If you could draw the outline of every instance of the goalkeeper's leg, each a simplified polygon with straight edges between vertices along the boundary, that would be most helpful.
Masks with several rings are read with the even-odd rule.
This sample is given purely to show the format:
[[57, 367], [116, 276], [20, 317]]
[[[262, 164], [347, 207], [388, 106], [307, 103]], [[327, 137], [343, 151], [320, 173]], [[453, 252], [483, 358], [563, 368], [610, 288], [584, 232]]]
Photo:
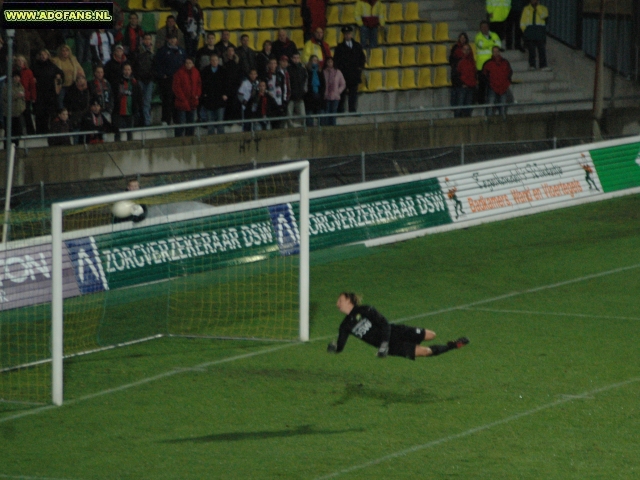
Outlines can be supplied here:
[[434, 345], [426, 346], [416, 345], [415, 350], [415, 357], [421, 357], [436, 356], [449, 351], [461, 348], [469, 343], [469, 339], [465, 337], [462, 337], [454, 341], [450, 341], [445, 345]]

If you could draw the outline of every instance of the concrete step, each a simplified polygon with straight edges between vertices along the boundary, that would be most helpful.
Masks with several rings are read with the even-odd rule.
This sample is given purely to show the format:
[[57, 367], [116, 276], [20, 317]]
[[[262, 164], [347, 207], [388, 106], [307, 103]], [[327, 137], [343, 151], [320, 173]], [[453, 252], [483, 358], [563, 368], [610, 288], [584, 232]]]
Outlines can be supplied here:
[[420, 17], [432, 22], [450, 22], [459, 20], [460, 18], [459, 12], [456, 10], [437, 10], [435, 11], [430, 11], [424, 13], [420, 12]]
[[438, 10], [457, 10], [457, 6], [455, 0], [424, 0], [419, 2], [419, 11], [422, 15], [422, 11], [426, 13]]
[[555, 75], [553, 71], [547, 72], [539, 70], [535, 70], [533, 71], [525, 71], [514, 73], [513, 80], [523, 83], [527, 83], [546, 82], [551, 81], [555, 79]]
[[532, 98], [533, 101], [543, 101], [547, 102], [552, 101], [581, 100], [589, 100], [589, 98], [582, 90], [570, 88], [560, 89], [548, 89], [546, 88], [533, 93]]
[[529, 67], [528, 61], [524, 60], [516, 60], [512, 61], [510, 60], [511, 67], [514, 72], [514, 74], [516, 73], [528, 71], [528, 67]]
[[503, 57], [507, 59], [511, 62], [520, 61], [522, 60], [527, 62], [527, 66], [528, 64], [528, 55], [527, 53], [523, 53], [518, 50], [507, 50], [502, 53]]

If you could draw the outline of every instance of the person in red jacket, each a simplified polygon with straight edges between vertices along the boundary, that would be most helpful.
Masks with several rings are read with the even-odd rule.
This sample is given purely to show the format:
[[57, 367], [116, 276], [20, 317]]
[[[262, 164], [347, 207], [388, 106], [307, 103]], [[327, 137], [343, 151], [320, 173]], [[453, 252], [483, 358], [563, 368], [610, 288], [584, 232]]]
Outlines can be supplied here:
[[486, 62], [483, 67], [482, 72], [488, 80], [487, 104], [500, 104], [500, 107], [488, 107], [486, 110], [486, 116], [492, 115], [496, 109], [503, 117], [506, 116], [506, 104], [508, 99], [513, 71], [508, 60], [502, 57], [500, 47], [494, 46], [492, 50], [492, 58]]
[[[194, 62], [192, 58], [187, 58], [183, 66], [174, 74], [172, 87], [175, 98], [175, 107], [178, 124], [193, 123], [196, 117], [196, 113], [202, 92], [201, 78], [198, 70], [194, 66]], [[175, 133], [176, 137], [185, 136], [193, 136], [194, 132], [194, 127], [185, 128], [176, 128]]]
[[27, 135], [31, 135], [35, 134], [35, 130], [32, 115], [32, 106], [36, 99], [36, 82], [33, 73], [29, 67], [25, 56], [21, 55], [15, 55], [15, 69], [20, 71], [21, 83], [25, 91], [25, 103], [26, 108], [23, 114]]
[[[464, 44], [461, 49], [461, 57], [456, 64], [456, 76], [458, 80], [458, 85], [454, 87], [455, 95], [455, 106], [468, 106], [473, 104], [474, 97], [477, 84], [477, 72], [476, 63], [471, 48], [469, 44]], [[454, 117], [470, 117], [472, 113], [472, 108], [466, 109], [456, 109], [454, 112]]]

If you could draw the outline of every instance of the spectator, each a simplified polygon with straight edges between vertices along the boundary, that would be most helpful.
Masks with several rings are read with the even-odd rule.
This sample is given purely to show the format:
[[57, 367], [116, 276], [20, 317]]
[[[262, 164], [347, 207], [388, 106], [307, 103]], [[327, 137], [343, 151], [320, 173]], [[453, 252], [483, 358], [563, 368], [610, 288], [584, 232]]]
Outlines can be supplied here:
[[314, 126], [314, 119], [309, 116], [323, 113], [324, 101], [324, 93], [326, 88], [325, 79], [320, 67], [318, 57], [314, 55], [312, 55], [307, 65], [308, 75], [308, 85], [307, 92], [305, 96], [305, 109], [307, 117], [307, 126]]
[[[225, 72], [220, 65], [218, 55], [214, 53], [209, 56], [210, 61], [210, 65], [202, 69], [200, 73], [202, 83], [201, 114], [203, 121], [210, 122], [220, 122], [224, 120], [225, 107], [229, 97], [230, 93], [226, 90], [228, 87], [225, 76]], [[212, 125], [208, 126], [208, 135], [216, 133], [220, 134], [224, 133], [224, 125], [219, 125], [215, 126]]]
[[[288, 106], [291, 95], [291, 88], [289, 72], [288, 71], [289, 61], [288, 56], [284, 55], [280, 58], [276, 72], [276, 94], [274, 97], [279, 107], [280, 115], [285, 116], [288, 110]], [[272, 122], [272, 128], [281, 128], [283, 123], [279, 121], [277, 122]]]
[[[69, 119], [69, 114], [66, 108], [63, 108], [58, 111], [58, 115], [54, 119], [51, 124], [51, 133], [54, 134], [69, 133], [71, 130], [71, 125]], [[72, 145], [71, 136], [60, 136], [58, 137], [49, 137], [47, 140], [49, 146], [65, 146]]]
[[221, 34], [221, 38], [219, 42], [216, 43], [214, 47], [219, 57], [224, 64], [224, 59], [228, 48], [233, 47], [235, 50], [235, 45], [230, 42], [230, 30], [223, 30]]
[[162, 104], [162, 122], [168, 125], [174, 122], [174, 110], [173, 76], [181, 66], [185, 64], [186, 56], [184, 50], [178, 46], [178, 37], [171, 33], [167, 39], [167, 44], [158, 50], [155, 57], [156, 78], [160, 92]]
[[200, 36], [204, 34], [204, 19], [203, 12], [197, 0], [168, 0], [167, 5], [178, 12], [177, 20], [177, 24], [184, 36], [185, 46], [185, 51], [188, 57], [195, 57], [198, 47], [198, 40]]
[[103, 133], [118, 133], [118, 129], [107, 120], [101, 112], [100, 101], [95, 98], [91, 100], [90, 107], [90, 111], [81, 119], [81, 131], [92, 131], [96, 130], [99, 132], [85, 135], [84, 143], [94, 144], [103, 143]]
[[[248, 113], [246, 110], [252, 96], [257, 92], [259, 83], [257, 70], [253, 70], [249, 72], [249, 76], [243, 81], [238, 90], [237, 98], [241, 105], [242, 115], [242, 119], [249, 118]], [[251, 123], [243, 123], [243, 131], [251, 131]]]
[[89, 87], [92, 99], [97, 99], [100, 104], [102, 113], [109, 115], [109, 120], [113, 109], [113, 92], [111, 84], [104, 77], [104, 69], [101, 65], [94, 68], [94, 79], [90, 82]]
[[[340, 96], [346, 87], [346, 83], [341, 71], [334, 68], [334, 62], [332, 58], [328, 58], [323, 69], [323, 73], [326, 85], [324, 98], [325, 100], [325, 113], [335, 113], [337, 112], [340, 99]], [[325, 121], [325, 125], [332, 126], [336, 125], [336, 117], [328, 117]]]
[[249, 47], [249, 37], [246, 33], [241, 36], [241, 45], [237, 48], [236, 53], [239, 59], [239, 63], [244, 77], [246, 77], [251, 70], [256, 69], [256, 55], [254, 51]]
[[92, 63], [92, 48], [90, 42], [93, 30], [89, 29], [76, 29], [75, 33], [76, 57], [81, 65], [87, 63]]
[[44, 49], [39, 53], [39, 57], [33, 65], [33, 72], [36, 82], [36, 100], [34, 105], [36, 124], [36, 132], [39, 134], [45, 134], [49, 132], [49, 121], [57, 113], [57, 97], [62, 86], [64, 75], [61, 69], [51, 62], [48, 50]]
[[133, 11], [129, 16], [129, 24], [123, 31], [119, 31], [114, 38], [115, 42], [120, 44], [123, 46], [124, 52], [130, 62], [135, 63], [135, 57], [142, 43], [144, 35], [144, 32], [137, 22], [139, 22], [138, 15]]
[[[173, 91], [175, 98], [175, 108], [177, 112], [177, 124], [194, 123], [196, 119], [196, 114], [200, 98], [202, 94], [202, 87], [200, 75], [198, 71], [194, 66], [194, 62], [192, 58], [187, 58], [184, 64], [175, 74], [173, 78]], [[175, 133], [177, 137], [185, 136], [193, 136], [194, 132], [194, 126], [185, 128], [176, 128]]]
[[247, 113], [247, 118], [258, 119], [265, 119], [265, 121], [253, 123], [254, 130], [266, 130], [271, 128], [270, 123], [267, 119], [271, 118], [278, 115], [278, 106], [275, 100], [267, 90], [267, 85], [265, 80], [260, 80], [259, 82], [257, 91], [253, 94], [247, 105], [246, 111]]
[[142, 115], [141, 119], [144, 126], [151, 126], [151, 107], [154, 85], [154, 58], [153, 43], [151, 34], [145, 34], [142, 43], [139, 48], [136, 57], [136, 61], [134, 69], [142, 97]]
[[348, 112], [357, 112], [358, 86], [362, 80], [362, 73], [366, 62], [366, 58], [361, 44], [353, 40], [353, 29], [350, 25], [342, 28], [344, 39], [336, 48], [334, 57], [335, 67], [342, 72], [346, 83], [346, 88], [341, 97], [340, 103], [342, 108], [339, 107], [338, 111], [346, 111], [345, 103], [348, 103]]
[[329, 45], [323, 41], [324, 33], [323, 28], [317, 28], [312, 39], [306, 42], [303, 51], [303, 61], [308, 63], [312, 55], [314, 55], [318, 57], [320, 68], [324, 66], [324, 61], [332, 56]]
[[523, 35], [523, 31], [520, 27], [520, 22], [525, 4], [525, 0], [511, 0], [511, 8], [505, 24], [506, 31], [505, 33], [507, 50], [516, 49], [524, 53], [523, 43], [522, 39]]
[[[118, 129], [135, 127], [136, 122], [136, 118], [141, 110], [142, 96], [138, 82], [133, 76], [133, 71], [130, 63], [124, 63], [121, 76], [117, 84], [117, 92], [114, 98], [114, 107], [113, 122]], [[127, 132], [127, 140], [132, 140], [132, 132]], [[120, 140], [120, 136], [117, 132], [115, 140]]]
[[[237, 92], [242, 82], [244, 76], [239, 63], [239, 59], [235, 52], [235, 47], [229, 46], [226, 51], [222, 67], [227, 85], [225, 92]], [[233, 120], [241, 118], [241, 109], [236, 95], [230, 95], [225, 110], [225, 120]]]
[[115, 43], [113, 35], [109, 32], [105, 32], [104, 28], [93, 32], [90, 38], [90, 43], [92, 54], [92, 63], [94, 66], [100, 65], [104, 66], [111, 58], [113, 48]]
[[27, 59], [29, 64], [32, 65], [38, 57], [39, 53], [45, 46], [45, 45], [35, 29], [15, 29], [15, 53], [18, 55], [22, 55]]
[[[18, 146], [19, 142], [18, 137], [23, 135], [23, 116], [25, 109], [25, 91], [22, 85], [20, 71], [16, 69], [12, 73], [12, 84], [11, 103], [12, 109], [11, 114], [12, 122], [11, 131], [12, 143]], [[5, 117], [4, 124], [7, 125], [7, 119], [6, 114], [8, 111], [8, 100], [9, 98], [6, 81], [1, 90], [2, 100], [2, 106]], [[3, 148], [9, 148], [6, 140]]]
[[290, 59], [292, 59], [293, 55], [298, 52], [298, 48], [294, 42], [288, 38], [286, 29], [280, 29], [278, 32], [278, 38], [272, 45], [272, 50], [275, 57], [279, 59], [282, 55], [286, 55]]
[[38, 29], [37, 32], [46, 48], [53, 52], [57, 52], [60, 46], [65, 45], [65, 39], [61, 29]]
[[511, 0], [486, 0], [486, 6], [487, 16], [490, 23], [490, 29], [497, 34], [502, 41], [504, 41], [506, 32], [506, 21], [511, 8]]
[[127, 63], [127, 58], [124, 52], [124, 48], [120, 45], [116, 45], [111, 60], [104, 65], [104, 74], [112, 88], [112, 98], [115, 98], [117, 94], [117, 85], [119, 82], [122, 75], [122, 68], [125, 63]]
[[256, 63], [256, 68], [259, 78], [264, 78], [267, 72], [267, 68], [270, 60], [276, 58], [272, 50], [272, 42], [269, 40], [264, 40], [262, 51], [257, 54]]
[[[288, 68], [291, 90], [290, 100], [287, 107], [287, 116], [291, 117], [295, 115], [305, 118], [306, 113], [305, 108], [304, 99], [308, 86], [308, 75], [307, 70], [301, 62], [299, 52], [296, 51], [293, 55], [291, 64]], [[293, 120], [289, 119], [288, 122], [289, 128], [294, 126]]]
[[25, 102], [24, 121], [26, 128], [26, 134], [31, 135], [35, 134], [35, 130], [32, 117], [33, 105], [37, 97], [36, 84], [35, 78], [32, 71], [29, 67], [28, 61], [24, 55], [19, 54], [16, 55], [14, 64], [16, 69], [20, 72], [21, 78], [21, 83], [25, 91]]
[[385, 17], [386, 7], [381, 1], [375, 0], [357, 0], [355, 8], [355, 17], [357, 25], [360, 27], [360, 38], [363, 47], [367, 49], [376, 48], [378, 45], [378, 27], [385, 27]]
[[177, 46], [184, 50], [185, 48], [185, 42], [184, 35], [180, 29], [176, 25], [176, 21], [175, 16], [169, 15], [166, 20], [165, 26], [159, 29], [156, 33], [156, 37], [155, 50], [158, 51], [167, 44], [170, 35], [176, 36], [177, 40]]
[[327, 24], [326, 11], [328, 0], [304, 0], [301, 6], [302, 11], [301, 12], [303, 20], [303, 26], [305, 29], [305, 34], [309, 37], [312, 32], [316, 32], [318, 28], [324, 30]]
[[[459, 34], [457, 42], [452, 46], [449, 57], [449, 62], [451, 74], [451, 80], [452, 86], [450, 100], [451, 106], [458, 106], [458, 88], [462, 86], [459, 73], [457, 69], [458, 63], [463, 56], [463, 46], [469, 44], [469, 38], [465, 31]], [[454, 116], [457, 117], [458, 110], [454, 110]], [[472, 57], [473, 59], [473, 52]]]
[[62, 108], [67, 90], [73, 85], [78, 74], [84, 75], [84, 71], [74, 55], [72, 55], [70, 47], [66, 45], [61, 45], [58, 50], [58, 56], [52, 59], [52, 62], [64, 72], [64, 80], [57, 99], [58, 104], [58, 108]]
[[215, 44], [215, 33], [209, 31], [206, 35], [206, 40], [205, 45], [196, 52], [195, 61], [196, 67], [200, 70], [209, 66], [210, 64], [210, 55], [216, 53]]
[[[468, 43], [463, 45], [462, 50], [462, 57], [456, 62], [455, 73], [456, 83], [453, 88], [455, 95], [455, 102], [451, 105], [456, 106], [468, 106], [473, 104], [475, 93], [475, 89], [477, 85], [477, 72], [472, 50]], [[470, 117], [472, 113], [472, 109], [456, 109], [454, 112], [454, 117]], [[452, 69], [452, 84], [454, 77]]]
[[539, 0], [531, 0], [529, 5], [526, 6], [523, 11], [520, 24], [522, 29], [526, 47], [529, 53], [529, 70], [536, 70], [536, 49], [538, 53], [539, 68], [544, 71], [551, 71], [547, 64], [546, 49], [546, 20], [549, 16], [547, 7], [539, 4]]
[[[507, 104], [509, 89], [511, 84], [512, 70], [509, 61], [501, 56], [501, 49], [495, 45], [492, 50], [492, 58], [485, 63], [483, 69], [483, 73], [487, 79], [489, 88], [488, 89], [487, 103], [491, 105], [498, 104]], [[501, 116], [506, 117], [506, 106], [503, 105], [497, 108]], [[486, 107], [486, 115], [491, 116], [494, 112], [494, 107]]]
[[479, 73], [478, 76], [478, 103], [482, 105], [485, 101], [487, 90], [487, 82], [482, 72], [484, 63], [492, 57], [492, 50], [493, 46], [498, 46], [500, 49], [502, 45], [500, 39], [496, 33], [490, 31], [488, 22], [484, 19], [480, 24], [480, 30], [475, 38], [476, 52], [476, 66]]
[[118, 2], [113, 2], [112, 28], [110, 33], [114, 36], [123, 29], [124, 25], [124, 13], [121, 6]]
[[64, 100], [64, 108], [68, 111], [70, 125], [72, 130], [78, 129], [82, 118], [88, 113], [91, 99], [91, 93], [87, 83], [85, 75], [83, 73], [79, 73], [74, 84], [70, 87]]

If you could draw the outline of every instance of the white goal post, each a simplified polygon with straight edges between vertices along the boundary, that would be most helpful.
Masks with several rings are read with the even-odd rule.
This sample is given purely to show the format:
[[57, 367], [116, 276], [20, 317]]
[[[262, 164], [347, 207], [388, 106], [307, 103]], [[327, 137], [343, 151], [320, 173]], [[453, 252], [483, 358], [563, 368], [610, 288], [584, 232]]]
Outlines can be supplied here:
[[175, 193], [193, 189], [213, 186], [291, 172], [299, 171], [299, 192], [292, 196], [292, 201], [299, 201], [298, 225], [299, 239], [299, 340], [305, 342], [309, 340], [309, 161], [299, 161], [265, 168], [181, 183], [132, 191], [62, 202], [53, 204], [51, 210], [51, 238], [52, 254], [51, 329], [52, 381], [52, 402], [56, 405], [63, 405], [63, 366], [64, 354], [63, 337], [64, 333], [63, 310], [63, 247], [66, 237], [63, 233], [63, 213], [69, 210], [114, 203], [125, 200], [131, 201], [142, 198]]

